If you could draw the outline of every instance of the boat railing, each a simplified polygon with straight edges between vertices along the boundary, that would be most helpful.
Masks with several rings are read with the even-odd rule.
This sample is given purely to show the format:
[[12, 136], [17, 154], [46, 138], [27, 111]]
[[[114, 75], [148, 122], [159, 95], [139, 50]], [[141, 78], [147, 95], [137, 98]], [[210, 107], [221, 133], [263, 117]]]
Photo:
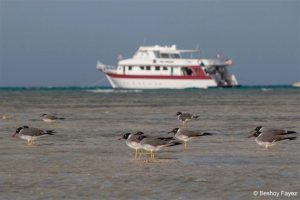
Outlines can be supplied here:
[[99, 70], [104, 72], [116, 70], [116, 67], [115, 66], [107, 65], [106, 65], [99, 61], [97, 61], [97, 66], [95, 67]]

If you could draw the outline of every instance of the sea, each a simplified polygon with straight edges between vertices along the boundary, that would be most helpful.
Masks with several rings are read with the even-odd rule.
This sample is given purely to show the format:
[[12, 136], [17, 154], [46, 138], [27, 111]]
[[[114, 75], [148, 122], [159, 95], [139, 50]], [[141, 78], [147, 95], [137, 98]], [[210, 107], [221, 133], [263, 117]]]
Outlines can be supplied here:
[[[175, 90], [122, 90], [103, 87], [25, 88], [0, 88], [0, 200], [37, 199], [119, 199], [150, 200], [154, 199], [195, 200], [201, 199], [208, 200], [228, 199], [233, 200], [256, 199], [300, 199], [300, 139], [281, 142], [268, 150], [256, 144], [254, 138], [248, 138], [249, 132], [257, 126], [262, 126], [292, 130], [300, 132], [300, 89], [287, 86], [251, 86], [236, 88], [195, 89]], [[126, 145], [125, 140], [118, 140], [123, 133], [141, 131], [148, 135], [164, 137], [170, 137], [169, 131], [181, 125], [175, 114], [180, 111], [196, 113], [200, 117], [188, 124], [188, 129], [213, 133], [212, 135], [196, 138], [188, 142], [187, 150], [181, 145], [165, 148], [155, 154], [155, 160], [150, 160], [149, 155], [143, 152], [140, 159], [133, 158], [135, 151]], [[55, 135], [39, 138], [34, 145], [28, 146], [25, 141], [11, 136], [17, 128], [25, 125], [46, 130], [55, 130]], [[53, 114], [66, 119], [50, 123], [43, 122], [40, 117], [44, 113]]]

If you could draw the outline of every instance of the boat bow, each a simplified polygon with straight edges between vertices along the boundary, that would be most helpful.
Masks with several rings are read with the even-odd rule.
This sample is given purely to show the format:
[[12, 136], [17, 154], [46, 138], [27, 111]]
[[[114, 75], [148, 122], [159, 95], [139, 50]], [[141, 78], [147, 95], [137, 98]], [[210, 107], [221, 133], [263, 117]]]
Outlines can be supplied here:
[[97, 62], [96, 69], [103, 72], [104, 73], [114, 73], [116, 72], [116, 68], [115, 66], [107, 65], [103, 64], [102, 62], [98, 60]]

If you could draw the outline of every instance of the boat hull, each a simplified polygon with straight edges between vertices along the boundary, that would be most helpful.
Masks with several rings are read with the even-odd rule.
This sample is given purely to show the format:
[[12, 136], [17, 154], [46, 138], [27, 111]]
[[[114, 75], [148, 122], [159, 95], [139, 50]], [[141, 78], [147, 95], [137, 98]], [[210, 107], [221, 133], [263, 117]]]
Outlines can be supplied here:
[[132, 78], [120, 77], [116, 77], [106, 74], [106, 76], [113, 88], [135, 89], [174, 89], [195, 88], [200, 88], [217, 87], [217, 84], [215, 80], [211, 79], [203, 79], [178, 77], [168, 78]]

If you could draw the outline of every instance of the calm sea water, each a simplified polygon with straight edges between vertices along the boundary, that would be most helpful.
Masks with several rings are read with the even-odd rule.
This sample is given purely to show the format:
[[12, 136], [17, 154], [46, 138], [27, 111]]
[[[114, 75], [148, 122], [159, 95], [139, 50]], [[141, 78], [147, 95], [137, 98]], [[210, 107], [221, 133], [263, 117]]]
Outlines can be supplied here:
[[[0, 115], [8, 115], [12, 119], [0, 120], [0, 199], [266, 199], [267, 197], [254, 197], [253, 191], [296, 192], [300, 195], [300, 140], [282, 142], [268, 151], [257, 145], [252, 138], [247, 138], [249, 131], [257, 125], [269, 126], [300, 131], [300, 90], [295, 88], [276, 88], [267, 88], [215, 89], [203, 90], [192, 89], [188, 90], [154, 90], [150, 91], [134, 90], [118, 90], [93, 88], [85, 89], [6, 89], [0, 90]], [[168, 136], [167, 132], [179, 125], [175, 114], [179, 111], [193, 112], [200, 115], [200, 119], [189, 124], [189, 129], [210, 131], [216, 135], [193, 139], [186, 150], [181, 146], [167, 148], [158, 153], [154, 162], [145, 162], [145, 156], [140, 160], [133, 159], [134, 151], [128, 148], [123, 140], [117, 140], [116, 136], [129, 131], [143, 131], [149, 135]], [[53, 129], [57, 132], [54, 136], [40, 138], [34, 147], [28, 147], [25, 141], [10, 137], [16, 128], [25, 125], [46, 129]], [[42, 121], [39, 116], [44, 113], [51, 113], [67, 118], [63, 121], [49, 124]], [[294, 199], [284, 196], [272, 199]]]

